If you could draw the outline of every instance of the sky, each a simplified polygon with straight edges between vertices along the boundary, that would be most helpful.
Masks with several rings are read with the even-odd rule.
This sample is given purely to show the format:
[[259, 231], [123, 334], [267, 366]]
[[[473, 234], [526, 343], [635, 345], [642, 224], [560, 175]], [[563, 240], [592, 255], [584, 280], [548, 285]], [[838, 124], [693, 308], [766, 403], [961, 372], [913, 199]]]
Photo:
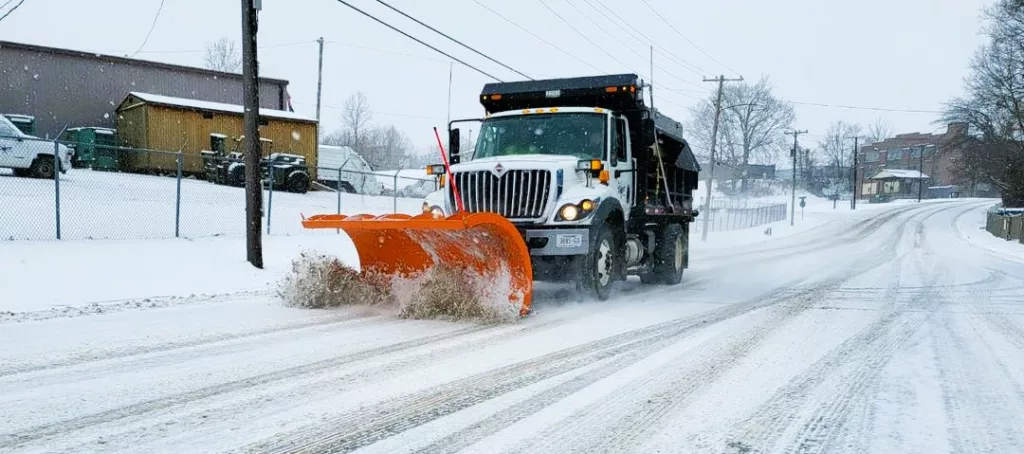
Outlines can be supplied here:
[[[656, 106], [662, 112], [686, 124], [690, 107], [709, 96], [716, 84], [703, 81], [716, 76], [741, 77], [752, 83], [767, 75], [779, 97], [794, 104], [802, 146], [813, 146], [836, 120], [869, 125], [881, 116], [898, 132], [943, 132], [935, 113], [883, 111], [873, 109], [938, 111], [946, 100], [961, 94], [971, 56], [983, 42], [981, 8], [992, 0], [864, 0], [853, 2], [810, 0], [514, 0], [385, 0], [390, 4], [532, 78], [565, 77], [631, 72], [650, 80], [650, 42], [655, 45], [653, 74]], [[361, 90], [369, 100], [375, 125], [394, 124], [425, 149], [433, 140], [433, 126], [443, 130], [449, 115], [449, 77], [451, 73], [450, 118], [478, 118], [484, 113], [477, 99], [483, 84], [494, 80], [391, 30], [335, 0], [262, 0], [258, 38], [261, 76], [287, 79], [295, 111], [315, 116], [317, 75], [317, 37], [325, 39], [321, 129], [329, 132], [340, 128], [341, 107], [350, 95]], [[25, 3], [0, 23], [0, 39], [202, 67], [205, 46], [223, 36], [241, 39], [241, 3], [233, 0], [92, 0], [90, 8], [75, 0], [0, 0], [0, 15], [18, 1]], [[345, 0], [502, 81], [521, 80], [521, 76], [425, 29], [373, 0]]]

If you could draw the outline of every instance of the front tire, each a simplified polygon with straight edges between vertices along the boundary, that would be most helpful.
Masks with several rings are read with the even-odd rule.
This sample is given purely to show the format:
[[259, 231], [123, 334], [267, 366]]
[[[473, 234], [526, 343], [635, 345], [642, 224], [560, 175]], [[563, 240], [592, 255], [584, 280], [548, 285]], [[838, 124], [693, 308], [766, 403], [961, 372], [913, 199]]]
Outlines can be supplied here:
[[308, 175], [303, 172], [294, 172], [288, 176], [287, 187], [290, 192], [301, 194], [304, 194], [309, 191], [310, 183]]
[[613, 233], [606, 223], [597, 230], [592, 249], [586, 257], [580, 271], [581, 275], [579, 281], [581, 288], [594, 294], [598, 300], [605, 301], [610, 297], [611, 287], [614, 281], [617, 252], [617, 244]]
[[688, 251], [688, 237], [681, 224], [669, 224], [660, 231], [655, 245], [653, 270], [640, 276], [642, 282], [646, 284], [655, 284], [676, 285], [681, 282], [686, 263]]
[[44, 179], [50, 179], [54, 178], [55, 168], [55, 162], [52, 156], [39, 156], [31, 163], [30, 172], [33, 177]]

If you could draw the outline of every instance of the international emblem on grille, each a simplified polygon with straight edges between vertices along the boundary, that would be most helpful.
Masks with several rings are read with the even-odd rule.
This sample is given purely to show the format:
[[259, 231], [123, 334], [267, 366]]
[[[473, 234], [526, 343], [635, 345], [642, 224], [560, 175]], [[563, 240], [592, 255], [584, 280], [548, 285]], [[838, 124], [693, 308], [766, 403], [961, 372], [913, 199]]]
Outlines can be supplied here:
[[493, 174], [499, 178], [501, 178], [502, 177], [505, 170], [505, 169], [499, 162], [493, 169]]

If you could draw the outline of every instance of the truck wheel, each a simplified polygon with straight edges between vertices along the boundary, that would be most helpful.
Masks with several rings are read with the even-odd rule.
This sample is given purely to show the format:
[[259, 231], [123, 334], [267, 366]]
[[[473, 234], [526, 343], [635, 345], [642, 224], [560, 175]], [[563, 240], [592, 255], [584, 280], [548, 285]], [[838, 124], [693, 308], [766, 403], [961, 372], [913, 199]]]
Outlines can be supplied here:
[[688, 248], [688, 239], [683, 228], [680, 224], [669, 224], [660, 231], [657, 238], [653, 255], [654, 262], [652, 272], [640, 275], [642, 282], [646, 284], [657, 284], [676, 285], [681, 282], [686, 263], [686, 256]]
[[309, 178], [305, 173], [299, 172], [294, 172], [288, 176], [287, 185], [287, 190], [294, 193], [304, 194], [308, 191], [310, 184]]
[[597, 230], [592, 249], [588, 254], [580, 270], [579, 282], [584, 290], [593, 292], [599, 301], [606, 301], [610, 296], [611, 285], [614, 280], [615, 266], [614, 260], [617, 256], [617, 247], [614, 235], [608, 225], [604, 224]]
[[54, 178], [55, 167], [53, 157], [51, 156], [38, 156], [32, 163], [29, 170], [32, 175], [37, 178], [41, 178], [50, 179]]

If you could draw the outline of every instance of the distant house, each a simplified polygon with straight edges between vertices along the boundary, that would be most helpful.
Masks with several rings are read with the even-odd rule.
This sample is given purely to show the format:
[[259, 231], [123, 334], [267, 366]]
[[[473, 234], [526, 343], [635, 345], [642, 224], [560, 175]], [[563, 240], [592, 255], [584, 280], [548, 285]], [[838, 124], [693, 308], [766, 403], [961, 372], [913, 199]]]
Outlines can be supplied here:
[[[113, 128], [117, 122], [114, 111], [120, 101], [130, 92], [135, 91], [205, 101], [235, 104], [243, 104], [242, 76], [237, 74], [102, 54], [11, 42], [0, 40], [0, 113], [34, 115], [36, 135], [54, 137], [65, 127], [94, 126]], [[289, 110], [288, 81], [261, 77], [259, 87], [261, 108]]]
[[[243, 118], [244, 108], [240, 105], [208, 102], [136, 92], [131, 92], [116, 108], [118, 139], [123, 146], [159, 151], [143, 152], [126, 156], [126, 170], [162, 173], [176, 171], [177, 162], [175, 152], [180, 149], [184, 153], [183, 172], [197, 174], [204, 172], [200, 151], [211, 148], [210, 136], [215, 134], [229, 139], [231, 149], [244, 132]], [[264, 154], [282, 152], [304, 156], [310, 169], [310, 177], [316, 179], [318, 130], [318, 121], [292, 112], [260, 108], [260, 138], [272, 141], [272, 150], [264, 150]]]

